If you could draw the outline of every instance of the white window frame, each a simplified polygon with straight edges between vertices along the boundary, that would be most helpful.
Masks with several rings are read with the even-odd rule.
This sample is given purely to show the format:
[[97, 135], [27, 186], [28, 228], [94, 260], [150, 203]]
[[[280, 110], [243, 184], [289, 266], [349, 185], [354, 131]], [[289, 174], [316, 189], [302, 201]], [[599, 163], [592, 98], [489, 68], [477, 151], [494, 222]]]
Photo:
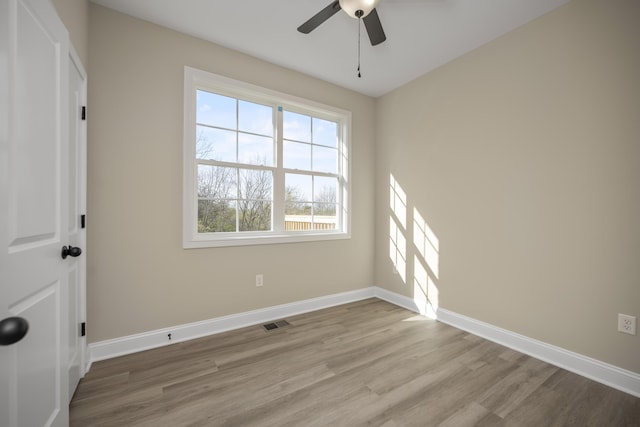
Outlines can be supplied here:
[[[351, 172], [350, 140], [351, 134], [351, 112], [319, 103], [200, 70], [185, 66], [184, 71], [184, 120], [183, 163], [183, 249], [229, 246], [271, 244], [346, 239], [350, 238]], [[337, 229], [330, 230], [286, 231], [281, 228], [284, 223], [284, 176], [286, 172], [319, 174], [315, 172], [283, 169], [282, 164], [282, 137], [281, 120], [276, 120], [276, 149], [274, 183], [274, 198], [272, 206], [272, 231], [198, 233], [197, 228], [198, 202], [197, 189], [196, 130], [196, 90], [207, 91], [249, 101], [274, 106], [277, 115], [282, 115], [282, 109], [337, 122], [339, 127], [338, 155], [342, 157], [339, 161], [338, 171], [339, 179], [339, 203], [336, 210]]]

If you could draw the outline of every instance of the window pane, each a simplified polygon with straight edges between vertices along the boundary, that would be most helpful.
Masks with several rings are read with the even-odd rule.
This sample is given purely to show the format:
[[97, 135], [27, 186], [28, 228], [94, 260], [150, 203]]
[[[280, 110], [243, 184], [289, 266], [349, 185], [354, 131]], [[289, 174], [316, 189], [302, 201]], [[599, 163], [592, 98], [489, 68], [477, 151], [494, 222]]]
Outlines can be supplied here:
[[321, 172], [336, 173], [337, 171], [337, 149], [325, 147], [314, 145], [312, 149], [313, 151], [313, 170]]
[[336, 178], [322, 177], [314, 177], [314, 199], [313, 210], [314, 216], [313, 221], [315, 230], [330, 230], [337, 228], [336, 208], [338, 200], [338, 181]]
[[273, 173], [267, 170], [262, 170], [240, 169], [239, 181], [239, 189], [238, 198], [246, 200], [266, 200], [270, 201], [272, 199]]
[[291, 174], [285, 174], [285, 215], [311, 215], [312, 177], [307, 175]]
[[[335, 218], [330, 222], [335, 223], [336, 208], [337, 204], [323, 203], [315, 203], [313, 208], [315, 216], [328, 216]], [[321, 221], [318, 218], [317, 221]]]
[[336, 205], [332, 204], [320, 203], [322, 204], [314, 204], [314, 217], [313, 215], [314, 230], [333, 230], [337, 228]]
[[311, 142], [311, 118], [312, 117], [295, 113], [284, 111], [283, 116], [283, 135], [284, 139], [293, 140], [303, 142]]
[[308, 202], [312, 202], [312, 177], [313, 176], [287, 173], [285, 176], [285, 185], [287, 193], [291, 193], [292, 200]]
[[338, 202], [338, 181], [336, 178], [324, 177], [319, 177], [315, 176], [314, 179], [314, 202], [318, 202], [325, 203], [334, 204]]
[[236, 132], [211, 128], [202, 126], [197, 126], [196, 133], [196, 159], [223, 161], [228, 162], [236, 162]]
[[337, 147], [337, 131], [338, 127], [336, 122], [332, 122], [316, 118], [313, 118], [313, 143], [327, 146], [332, 147]]
[[198, 89], [196, 92], [197, 103], [196, 108], [196, 120], [198, 124], [203, 124], [230, 129], [236, 129], [236, 99], [204, 91]]
[[273, 148], [274, 146], [273, 138], [240, 133], [238, 136], [239, 139], [238, 144], [238, 160], [240, 163], [269, 166], [273, 166], [274, 160]]
[[198, 200], [198, 233], [225, 232], [236, 232], [236, 210], [234, 201]]
[[239, 231], [271, 231], [271, 201], [247, 200], [240, 200], [238, 203], [239, 227]]
[[273, 175], [272, 171], [244, 169], [240, 169], [239, 201], [238, 199], [239, 231], [262, 231], [271, 230], [271, 207], [273, 180]]
[[272, 137], [274, 133], [273, 118], [273, 107], [262, 105], [240, 100], [238, 103], [238, 116], [239, 124], [238, 129], [241, 131], [249, 132]]
[[288, 141], [283, 141], [283, 167], [288, 169], [311, 170], [311, 144], [300, 143]]
[[203, 199], [235, 199], [237, 196], [237, 170], [233, 168], [218, 167], [206, 165], [198, 165], [198, 198]]

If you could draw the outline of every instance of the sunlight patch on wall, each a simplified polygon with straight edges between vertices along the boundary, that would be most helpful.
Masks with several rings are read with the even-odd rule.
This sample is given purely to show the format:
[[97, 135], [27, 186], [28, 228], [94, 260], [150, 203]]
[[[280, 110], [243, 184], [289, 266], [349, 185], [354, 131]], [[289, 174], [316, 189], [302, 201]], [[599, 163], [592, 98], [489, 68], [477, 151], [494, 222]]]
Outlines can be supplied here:
[[439, 240], [418, 209], [414, 207], [413, 212], [413, 242], [417, 252], [414, 256], [414, 290], [413, 288], [414, 301], [419, 308], [421, 313], [429, 317], [435, 318], [439, 304], [439, 290], [437, 286], [437, 281], [439, 278], [439, 251], [440, 249]]
[[414, 244], [417, 249], [436, 279], [439, 278], [439, 240], [424, 219], [418, 210], [415, 207], [413, 211], [414, 218], [413, 225]]
[[407, 226], [407, 196], [405, 192], [400, 185], [396, 180], [392, 174], [390, 176], [390, 207], [392, 212], [395, 216], [404, 230], [406, 230]]
[[437, 318], [437, 312], [439, 301], [439, 292], [434, 279], [428, 272], [427, 268], [423, 264], [422, 260], [417, 254], [414, 258], [414, 272], [413, 299], [421, 314], [431, 318]]
[[390, 212], [389, 229], [389, 255], [396, 272], [399, 274], [403, 282], [406, 283], [407, 263], [407, 242], [406, 235], [407, 213], [407, 196], [392, 174], [390, 176]]
[[[396, 273], [400, 275], [402, 282], [410, 287], [414, 302], [421, 314], [436, 319], [439, 305], [439, 292], [438, 283], [440, 275], [439, 265], [440, 259], [440, 241], [424, 217], [416, 207], [409, 205], [407, 194], [392, 174], [390, 174], [389, 201], [390, 206], [389, 223], [389, 257]], [[414, 246], [407, 247], [412, 241]]]
[[390, 218], [390, 246], [389, 244], [390, 251], [389, 256], [396, 271], [400, 276], [405, 284], [406, 282], [406, 239], [404, 235], [403, 230], [399, 227], [394, 218]]

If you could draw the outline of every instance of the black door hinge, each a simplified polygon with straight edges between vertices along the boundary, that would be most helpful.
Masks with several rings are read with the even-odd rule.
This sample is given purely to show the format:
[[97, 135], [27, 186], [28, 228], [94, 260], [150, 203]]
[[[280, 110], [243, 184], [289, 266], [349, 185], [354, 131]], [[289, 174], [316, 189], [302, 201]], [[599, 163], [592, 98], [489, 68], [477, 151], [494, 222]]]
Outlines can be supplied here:
[[86, 120], [86, 106], [82, 106], [81, 111], [81, 120]]
[[86, 215], [84, 214], [82, 214], [80, 219], [81, 221], [81, 228], [84, 229], [86, 228]]
[[80, 326], [80, 336], [82, 337], [86, 336], [86, 322], [82, 322]]

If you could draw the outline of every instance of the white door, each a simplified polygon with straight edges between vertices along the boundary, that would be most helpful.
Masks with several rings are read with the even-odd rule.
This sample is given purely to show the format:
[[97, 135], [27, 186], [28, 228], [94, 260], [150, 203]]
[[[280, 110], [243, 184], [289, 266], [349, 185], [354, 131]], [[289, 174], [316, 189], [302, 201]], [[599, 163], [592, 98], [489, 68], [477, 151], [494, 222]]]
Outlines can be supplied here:
[[[83, 215], [86, 210], [86, 117], [85, 113], [86, 97], [86, 74], [74, 50], [70, 47], [69, 74], [69, 117], [69, 170], [68, 237], [67, 242], [74, 247], [85, 248], [85, 219]], [[76, 257], [70, 257], [66, 263], [68, 270], [68, 306], [69, 356], [68, 366], [69, 388], [68, 401], [70, 402], [80, 379], [84, 376], [86, 369], [85, 355], [86, 341], [82, 325], [85, 321], [86, 261], [86, 255]]]
[[[49, 0], [1, 0], [0, 5], [0, 322], [0, 386], [0, 426], [5, 427], [27, 426], [31, 427], [50, 426], [60, 427], [68, 425], [68, 260], [61, 259], [61, 247], [68, 244], [68, 100], [68, 35]], [[20, 341], [9, 343], [20, 336], [20, 318], [28, 323], [28, 331]]]

